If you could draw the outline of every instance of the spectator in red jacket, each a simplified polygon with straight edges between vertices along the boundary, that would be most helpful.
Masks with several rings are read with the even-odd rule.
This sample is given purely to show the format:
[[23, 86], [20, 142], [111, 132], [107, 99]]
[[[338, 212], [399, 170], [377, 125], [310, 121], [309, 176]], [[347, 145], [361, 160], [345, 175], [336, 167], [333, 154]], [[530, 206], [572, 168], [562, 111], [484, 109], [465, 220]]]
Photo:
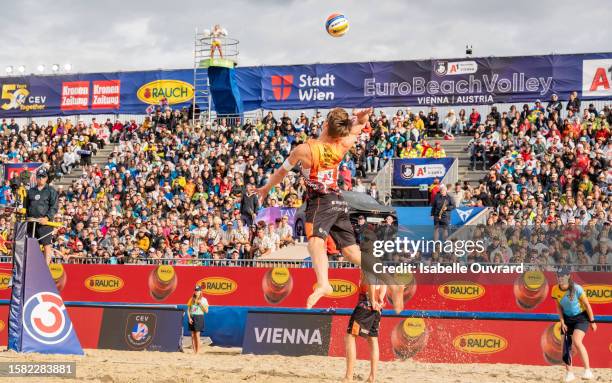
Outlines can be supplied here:
[[344, 190], [352, 190], [352, 177], [351, 172], [348, 168], [347, 164], [342, 164], [341, 168], [339, 172], [339, 176], [343, 179]]
[[475, 125], [480, 124], [481, 120], [481, 116], [477, 110], [475, 109], [477, 108], [472, 108], [472, 111], [470, 115], [469, 116], [469, 120], [467, 125], [468, 129], [469, 129]]

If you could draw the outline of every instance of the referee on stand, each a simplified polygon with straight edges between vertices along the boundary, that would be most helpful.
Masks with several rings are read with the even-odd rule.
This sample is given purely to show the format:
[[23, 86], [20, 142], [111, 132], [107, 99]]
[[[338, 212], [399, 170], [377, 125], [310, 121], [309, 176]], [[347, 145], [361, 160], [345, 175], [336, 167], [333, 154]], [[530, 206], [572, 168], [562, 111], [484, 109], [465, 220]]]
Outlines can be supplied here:
[[58, 210], [57, 204], [58, 196], [57, 191], [52, 187], [47, 184], [48, 180], [48, 175], [46, 170], [42, 168], [37, 170], [36, 175], [36, 185], [28, 190], [24, 203], [26, 211], [26, 216], [28, 220], [36, 220], [36, 222], [28, 222], [28, 228], [27, 235], [32, 235], [39, 240], [40, 245], [44, 246], [44, 252], [47, 264], [51, 263], [52, 251], [51, 240], [53, 228], [46, 225], [48, 221], [52, 221]]

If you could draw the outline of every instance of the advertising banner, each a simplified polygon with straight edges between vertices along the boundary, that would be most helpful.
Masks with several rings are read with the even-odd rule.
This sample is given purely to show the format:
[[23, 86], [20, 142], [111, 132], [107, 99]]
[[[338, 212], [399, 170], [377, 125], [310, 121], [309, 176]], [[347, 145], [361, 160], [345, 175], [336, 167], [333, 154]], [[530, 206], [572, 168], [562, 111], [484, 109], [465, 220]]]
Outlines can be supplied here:
[[43, 164], [38, 162], [30, 162], [26, 163], [8, 163], [0, 165], [3, 169], [4, 180], [10, 180], [20, 175], [26, 171], [30, 172], [30, 176], [22, 180], [25, 182], [33, 182], [35, 179], [35, 171]]
[[433, 183], [435, 178], [442, 180], [451, 167], [455, 159], [453, 158], [416, 158], [412, 159], [393, 159], [393, 187], [417, 187], [423, 184], [429, 185]]
[[112, 308], [106, 307], [103, 312], [98, 347], [102, 349], [163, 351], [167, 352], [180, 351], [182, 335], [183, 310], [173, 309], [133, 308]]
[[[379, 336], [380, 360], [412, 360], [435, 363], [498, 363], [536, 365], [561, 365], [562, 347], [562, 339], [558, 322], [536, 321], [446, 319], [383, 317], [381, 321]], [[589, 352], [591, 366], [597, 368], [612, 368], [612, 323], [599, 323], [597, 333], [588, 332], [584, 339], [584, 344]], [[346, 333], [349, 316], [334, 315], [332, 322], [332, 331], [329, 356], [345, 357], [344, 337]], [[368, 359], [368, 345], [364, 338], [359, 338], [357, 344], [357, 358]], [[581, 365], [580, 358], [576, 355], [574, 365]]]
[[314, 355], [328, 355], [330, 342], [331, 320], [331, 315], [319, 315], [291, 313], [248, 312], [242, 349], [242, 354], [276, 354], [293, 356]]
[[293, 208], [279, 207], [267, 207], [259, 210], [256, 217], [255, 222], [264, 221], [266, 224], [275, 223], [276, 219], [280, 219], [284, 216], [288, 216], [288, 225], [293, 228], [295, 223], [295, 217], [297, 209]]
[[[235, 81], [245, 110], [266, 109], [303, 109], [341, 107], [373, 107], [487, 104], [547, 100], [554, 92], [564, 101], [568, 99], [570, 92], [577, 91], [581, 99], [604, 99], [612, 96], [612, 52], [579, 54], [422, 60], [415, 61], [371, 62], [276, 66], [240, 67], [235, 69]], [[6, 77], [0, 79], [0, 117], [17, 117], [103, 113], [126, 113], [143, 114], [148, 106], [157, 105], [164, 96], [172, 107], [188, 106], [193, 97], [193, 69], [100, 73], [48, 76]]]
[[158, 106], [164, 97], [172, 108], [188, 107], [193, 97], [193, 70], [180, 70], [164, 71], [157, 71], [98, 73], [51, 76], [35, 76], [0, 78], [1, 97], [0, 102], [0, 117], [21, 117], [111, 113], [145, 114], [146, 108], [152, 105]]
[[[413, 237], [416, 235], [408, 233], [414, 232], [418, 229], [423, 229], [418, 232], [426, 232], [429, 236], [424, 236], [428, 239], [433, 238], [433, 218], [431, 215], [431, 206], [425, 207], [397, 207], [396, 210], [399, 226], [400, 236]], [[456, 208], [451, 211], [451, 226], [458, 227], [465, 224], [484, 210], [486, 207], [469, 207], [465, 206]]]
[[[187, 304], [196, 284], [202, 285], [204, 294], [211, 305], [222, 306], [271, 307], [303, 308], [316, 281], [313, 269], [295, 268], [222, 267], [151, 265], [71, 265], [51, 264], [51, 271], [63, 301], [109, 302], [143, 304]], [[518, 313], [556, 313], [555, 304], [550, 297], [550, 293], [557, 280], [553, 272], [528, 271], [522, 274], [494, 274], [485, 272], [411, 274], [406, 281], [405, 308], [412, 310], [435, 310]], [[353, 308], [357, 299], [358, 269], [332, 269], [328, 272], [334, 292], [329, 296], [325, 296], [317, 303], [316, 308]], [[612, 315], [612, 286], [609, 273], [573, 272], [574, 281], [584, 287], [596, 315]], [[0, 286], [0, 299], [9, 299], [11, 289], [3, 282]], [[9, 264], [0, 264], [0, 268], [9, 268]]]
[[[180, 309], [145, 307], [135, 307], [73, 306], [67, 304], [66, 309], [69, 316], [72, 321], [72, 325], [80, 343], [83, 348], [127, 350], [136, 351], [142, 350], [172, 352], [180, 351], [182, 334], [182, 324], [184, 311]], [[6, 319], [8, 315], [8, 305], [0, 305], [0, 345], [7, 345], [7, 332]]]
[[593, 53], [591, 54], [472, 58], [358, 63], [323, 64], [292, 66], [261, 66], [262, 107], [269, 109], [298, 109], [310, 107], [327, 108], [336, 106], [355, 107], [379, 106], [490, 104], [547, 99], [555, 92], [563, 100], [567, 100], [569, 92], [577, 91], [582, 98], [608, 98], [612, 92], [610, 85], [612, 74], [608, 69], [612, 63], [612, 53]]

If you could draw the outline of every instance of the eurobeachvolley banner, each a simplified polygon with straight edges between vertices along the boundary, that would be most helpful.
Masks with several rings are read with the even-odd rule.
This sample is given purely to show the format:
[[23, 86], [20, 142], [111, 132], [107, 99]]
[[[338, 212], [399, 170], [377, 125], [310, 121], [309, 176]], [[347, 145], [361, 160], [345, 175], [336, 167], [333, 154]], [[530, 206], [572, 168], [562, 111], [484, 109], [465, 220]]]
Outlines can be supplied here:
[[[185, 264], [179, 265], [137, 265], [51, 264], [51, 274], [61, 297], [66, 302], [118, 303], [179, 305], [187, 303], [195, 285], [202, 286], [204, 295], [212, 306], [229, 306], [302, 308], [317, 281], [311, 268], [218, 267], [211, 266], [207, 267]], [[412, 273], [405, 283], [406, 288], [404, 296], [406, 307], [415, 310], [437, 310], [524, 313], [556, 313], [556, 307], [549, 294], [556, 282], [555, 272], [526, 271], [522, 273], [489, 274], [485, 272], [457, 272], [433, 273], [429, 271]], [[315, 308], [354, 308], [358, 293], [359, 269], [332, 269], [328, 272], [334, 292], [322, 298]], [[609, 272], [577, 272], [573, 274], [575, 281], [584, 287], [588, 298], [598, 315], [612, 315], [612, 286]], [[9, 300], [11, 289], [7, 286], [9, 274], [0, 271], [0, 300]], [[10, 264], [0, 264], [0, 269], [10, 268]]]
[[429, 185], [433, 183], [435, 178], [442, 180], [451, 167], [455, 159], [453, 158], [416, 158], [412, 159], [397, 159], [393, 160], [393, 187], [417, 187], [424, 184]]
[[[567, 100], [570, 92], [577, 91], [581, 99], [606, 99], [612, 97], [612, 52], [582, 54], [442, 59], [410, 61], [372, 62], [276, 66], [242, 67], [236, 68], [236, 80], [245, 111], [260, 109], [303, 109], [341, 107], [378, 107], [432, 105], [463, 105], [548, 100], [553, 93], [558, 94], [561, 100]], [[144, 114], [148, 106], [158, 105], [164, 96], [172, 107], [189, 106], [193, 97], [193, 69], [128, 72], [88, 73], [70, 75], [20, 76], [0, 78], [0, 117], [19, 117], [107, 113], [130, 114]]]

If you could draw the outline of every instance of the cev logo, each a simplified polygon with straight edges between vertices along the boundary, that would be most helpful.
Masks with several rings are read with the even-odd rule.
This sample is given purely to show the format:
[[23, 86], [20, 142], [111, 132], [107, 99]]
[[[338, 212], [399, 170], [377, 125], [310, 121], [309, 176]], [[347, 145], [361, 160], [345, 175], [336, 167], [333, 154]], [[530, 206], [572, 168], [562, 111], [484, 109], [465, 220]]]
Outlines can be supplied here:
[[23, 309], [23, 324], [26, 331], [32, 338], [41, 343], [50, 345], [59, 343], [63, 341], [69, 336], [72, 331], [72, 325], [68, 320], [66, 308], [60, 296], [50, 292], [41, 292], [34, 295], [27, 300]]
[[194, 95], [193, 86], [186, 82], [178, 80], [156, 80], [143, 85], [138, 89], [137, 94], [138, 99], [143, 102], [148, 104], [155, 105], [159, 104], [164, 97], [170, 105], [183, 103], [192, 99]]
[[506, 339], [498, 335], [491, 333], [485, 333], [475, 332], [473, 333], [468, 333], [457, 336], [453, 341], [453, 346], [460, 351], [472, 354], [490, 354], [500, 352], [507, 348], [508, 344]]
[[225, 295], [230, 294], [236, 291], [238, 286], [234, 280], [228, 278], [220, 277], [210, 277], [199, 280], [196, 284], [202, 286], [202, 293], [209, 295]]
[[45, 109], [46, 96], [31, 96], [27, 84], [3, 84], [0, 99], [7, 101], [0, 106], [4, 110], [9, 110], [16, 109], [24, 111], [41, 110]]
[[477, 299], [481, 297], [485, 294], [485, 290], [484, 286], [474, 282], [468, 281], [454, 281], [452, 282], [448, 282], [443, 284], [438, 287], [438, 293], [445, 298], [453, 300], [472, 300]]

